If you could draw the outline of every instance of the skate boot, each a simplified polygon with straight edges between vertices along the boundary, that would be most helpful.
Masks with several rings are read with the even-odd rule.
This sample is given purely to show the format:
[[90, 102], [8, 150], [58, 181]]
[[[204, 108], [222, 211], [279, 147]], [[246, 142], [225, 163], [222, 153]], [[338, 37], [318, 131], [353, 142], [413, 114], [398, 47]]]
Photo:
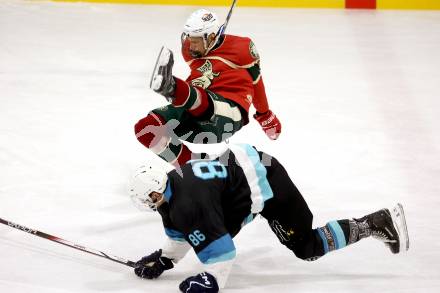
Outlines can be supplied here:
[[156, 92], [162, 95], [172, 104], [176, 84], [172, 75], [172, 70], [174, 62], [173, 55], [172, 51], [165, 47], [162, 47], [157, 59], [150, 82], [150, 88]]
[[397, 204], [392, 210], [391, 212], [387, 209], [383, 209], [359, 219], [353, 219], [357, 222], [359, 229], [359, 238], [363, 238], [371, 235], [375, 238], [381, 241], [390, 248], [391, 252], [395, 254], [409, 249], [409, 238], [403, 208], [401, 204]]

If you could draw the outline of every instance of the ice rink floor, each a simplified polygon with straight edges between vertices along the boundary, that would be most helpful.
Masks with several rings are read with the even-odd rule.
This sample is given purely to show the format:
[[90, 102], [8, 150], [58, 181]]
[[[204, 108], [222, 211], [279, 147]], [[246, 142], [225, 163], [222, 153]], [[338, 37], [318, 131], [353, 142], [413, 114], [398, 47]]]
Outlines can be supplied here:
[[[263, 219], [257, 219], [236, 237], [237, 257], [225, 292], [440, 292], [440, 12], [416, 11], [368, 11], [236, 8], [227, 33], [252, 37], [262, 58], [262, 69], [271, 108], [281, 119], [283, 131], [278, 141], [269, 141], [254, 120], [234, 136], [229, 142], [249, 142], [281, 160], [314, 212], [314, 226], [321, 226], [330, 220], [361, 216], [400, 201], [406, 209], [411, 245], [407, 254], [393, 255], [377, 240], [369, 239], [328, 255], [313, 263], [301, 261], [279, 243]], [[135, 261], [159, 248], [165, 237], [159, 216], [138, 211], [126, 196], [125, 185], [132, 170], [143, 162], [156, 158], [135, 139], [132, 126], [152, 109], [163, 105], [167, 102], [146, 87], [159, 48], [165, 44], [176, 52], [175, 75], [186, 78], [188, 70], [179, 53], [180, 35], [185, 19], [196, 7], [131, 6], [4, 0], [0, 2], [0, 217], [97, 249]], [[192, 251], [175, 269], [152, 281], [138, 279], [130, 268], [0, 225], [0, 292], [87, 292], [177, 292], [180, 280], [200, 272], [201, 267]], [[215, 7], [214, 11], [222, 18], [226, 16], [227, 8]]]

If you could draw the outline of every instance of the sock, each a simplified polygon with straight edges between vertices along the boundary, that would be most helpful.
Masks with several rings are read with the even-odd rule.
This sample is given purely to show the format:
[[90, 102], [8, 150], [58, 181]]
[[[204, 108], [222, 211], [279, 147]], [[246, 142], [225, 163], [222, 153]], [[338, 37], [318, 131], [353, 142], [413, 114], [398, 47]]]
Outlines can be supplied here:
[[177, 107], [182, 107], [186, 109], [188, 113], [195, 117], [199, 117], [205, 114], [208, 110], [212, 101], [210, 103], [210, 98], [207, 93], [204, 89], [199, 87], [191, 86], [186, 82], [178, 78], [174, 78], [176, 82], [175, 98], [172, 104]]
[[158, 143], [158, 139], [165, 134], [165, 127], [163, 126], [165, 121], [163, 117], [157, 114], [150, 112], [146, 117], [137, 122], [134, 128], [136, 137], [141, 144], [148, 148], [154, 147]]
[[316, 229], [322, 241], [324, 249], [324, 254], [345, 247], [371, 235], [371, 231], [369, 226], [367, 222], [353, 219], [354, 220], [341, 220], [329, 222], [323, 227]]

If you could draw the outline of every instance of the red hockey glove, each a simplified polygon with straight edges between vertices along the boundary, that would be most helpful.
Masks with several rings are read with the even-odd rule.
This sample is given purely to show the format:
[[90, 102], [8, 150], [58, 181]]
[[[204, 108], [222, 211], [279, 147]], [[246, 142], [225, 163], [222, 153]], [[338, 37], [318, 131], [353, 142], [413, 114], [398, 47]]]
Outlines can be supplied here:
[[266, 111], [268, 112], [262, 113], [258, 113], [258, 112], [253, 116], [258, 122], [261, 126], [263, 130], [270, 139], [275, 140], [278, 138], [281, 132], [281, 124], [279, 120], [274, 113], [270, 110]]

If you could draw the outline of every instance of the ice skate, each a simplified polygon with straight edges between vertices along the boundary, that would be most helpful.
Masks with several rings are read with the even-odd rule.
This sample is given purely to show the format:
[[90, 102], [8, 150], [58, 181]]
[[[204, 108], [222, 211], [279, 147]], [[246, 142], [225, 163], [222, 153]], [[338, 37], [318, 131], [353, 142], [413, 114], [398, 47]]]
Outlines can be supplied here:
[[407, 226], [403, 206], [399, 203], [392, 209], [391, 214], [393, 221], [393, 223], [399, 235], [400, 243], [399, 252], [407, 251], [409, 248], [409, 238]]
[[368, 236], [370, 235], [384, 243], [389, 247], [392, 253], [396, 254], [409, 249], [409, 240], [405, 217], [402, 205], [399, 203], [391, 211], [387, 209], [383, 209], [359, 219], [355, 219], [360, 226], [365, 225], [364, 233]]
[[150, 82], [150, 88], [156, 92], [162, 95], [170, 102], [172, 102], [175, 89], [175, 82], [172, 75], [172, 70], [174, 62], [173, 55], [172, 51], [165, 47], [162, 47], [157, 59]]

